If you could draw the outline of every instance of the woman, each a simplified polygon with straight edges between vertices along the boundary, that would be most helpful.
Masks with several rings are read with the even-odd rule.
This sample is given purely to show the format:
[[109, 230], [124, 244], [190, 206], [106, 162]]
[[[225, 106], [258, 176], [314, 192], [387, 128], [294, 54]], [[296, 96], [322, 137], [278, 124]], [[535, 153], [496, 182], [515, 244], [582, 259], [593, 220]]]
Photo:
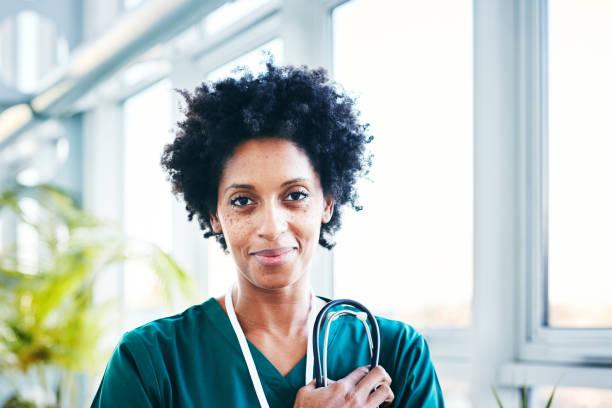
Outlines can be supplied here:
[[381, 336], [380, 365], [369, 371], [370, 353], [361, 322], [347, 318], [338, 320], [331, 328], [328, 355], [330, 386], [316, 389], [305, 366], [310, 321], [328, 300], [311, 295], [309, 272], [317, 244], [331, 250], [334, 232], [340, 227], [341, 210], [348, 205], [358, 209], [355, 181], [367, 172], [371, 160], [364, 147], [372, 138], [358, 121], [354, 101], [328, 81], [325, 71], [268, 65], [266, 72], [256, 77], [246, 73], [240, 80], [226, 79], [209, 86], [203, 83], [192, 95], [183, 91], [187, 104], [185, 121], [180, 122], [176, 140], [166, 147], [161, 161], [176, 194], [184, 199], [190, 221], [195, 215], [206, 238], [214, 236], [225, 251], [231, 254], [237, 267], [237, 282], [225, 296], [213, 298], [178, 315], [157, 320], [125, 334], [110, 360], [92, 406], [167, 407], [244, 407], [251, 406], [292, 407], [374, 407], [384, 404], [400, 407], [444, 407], [442, 395], [425, 340], [413, 328], [399, 322], [378, 318]]

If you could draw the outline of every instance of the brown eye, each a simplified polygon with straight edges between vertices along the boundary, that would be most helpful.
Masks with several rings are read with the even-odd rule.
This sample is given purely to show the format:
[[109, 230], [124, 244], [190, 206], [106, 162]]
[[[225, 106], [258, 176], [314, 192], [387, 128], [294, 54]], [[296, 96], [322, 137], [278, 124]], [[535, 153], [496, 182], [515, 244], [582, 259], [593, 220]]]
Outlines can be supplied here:
[[240, 196], [230, 200], [230, 204], [234, 207], [241, 207], [252, 204], [254, 202], [249, 198], [244, 196]]
[[302, 191], [294, 191], [287, 196], [288, 201], [299, 201], [304, 199], [308, 197], [308, 194]]

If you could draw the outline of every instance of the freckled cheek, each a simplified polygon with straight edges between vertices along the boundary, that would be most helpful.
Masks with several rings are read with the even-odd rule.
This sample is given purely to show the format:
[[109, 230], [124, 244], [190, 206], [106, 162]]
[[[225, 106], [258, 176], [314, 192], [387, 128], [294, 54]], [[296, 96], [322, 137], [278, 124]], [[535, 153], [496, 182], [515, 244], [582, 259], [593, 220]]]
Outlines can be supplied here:
[[240, 251], [244, 245], [248, 243], [248, 240], [253, 228], [253, 221], [251, 217], [246, 216], [241, 216], [237, 214], [229, 214], [224, 217], [222, 226], [224, 231], [224, 234], [229, 247], [233, 249], [232, 252], [236, 252], [234, 250]]

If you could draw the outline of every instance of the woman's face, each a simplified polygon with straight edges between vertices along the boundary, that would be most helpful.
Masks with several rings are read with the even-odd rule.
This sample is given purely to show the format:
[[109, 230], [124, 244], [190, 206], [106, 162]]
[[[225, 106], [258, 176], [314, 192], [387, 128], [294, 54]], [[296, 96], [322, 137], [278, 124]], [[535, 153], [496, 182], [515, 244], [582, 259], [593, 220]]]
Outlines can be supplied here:
[[222, 232], [242, 277], [258, 288], [275, 289], [289, 286], [305, 278], [318, 243], [321, 223], [327, 223], [331, 218], [333, 210], [333, 199], [325, 197], [318, 176], [305, 153], [290, 141], [275, 138], [249, 140], [238, 146], [225, 165], [219, 185], [217, 207], [217, 214], [210, 217], [214, 232]]

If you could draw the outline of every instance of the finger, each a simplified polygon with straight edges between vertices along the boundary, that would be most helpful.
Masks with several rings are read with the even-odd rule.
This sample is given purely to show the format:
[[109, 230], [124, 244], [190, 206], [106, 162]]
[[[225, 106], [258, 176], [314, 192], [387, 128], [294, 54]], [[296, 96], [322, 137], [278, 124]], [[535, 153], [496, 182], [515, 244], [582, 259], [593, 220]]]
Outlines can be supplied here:
[[368, 371], [368, 366], [362, 366], [364, 367], [359, 367], [342, 379], [338, 381], [341, 382], [347, 382], [352, 385], [355, 385], [359, 383], [364, 377], [368, 375], [369, 369]]
[[394, 399], [394, 395], [390, 387], [387, 383], [381, 382], [375, 392], [371, 393], [367, 400], [367, 407], [377, 407], [384, 403], [391, 403]]
[[316, 379], [314, 379], [311, 381], [302, 388], [305, 388], [311, 390], [316, 388]]
[[390, 386], [391, 382], [391, 378], [382, 366], [376, 366], [370, 371], [368, 375], [363, 378], [357, 385], [357, 392], [364, 398], [380, 383], [384, 383]]
[[[325, 386], [324, 384], [323, 387], [328, 387], [337, 382], [337, 381], [327, 378], [326, 378], [324, 382]], [[316, 381], [315, 383], [315, 388], [316, 386]], [[354, 383], [352, 386], [354, 387]]]

